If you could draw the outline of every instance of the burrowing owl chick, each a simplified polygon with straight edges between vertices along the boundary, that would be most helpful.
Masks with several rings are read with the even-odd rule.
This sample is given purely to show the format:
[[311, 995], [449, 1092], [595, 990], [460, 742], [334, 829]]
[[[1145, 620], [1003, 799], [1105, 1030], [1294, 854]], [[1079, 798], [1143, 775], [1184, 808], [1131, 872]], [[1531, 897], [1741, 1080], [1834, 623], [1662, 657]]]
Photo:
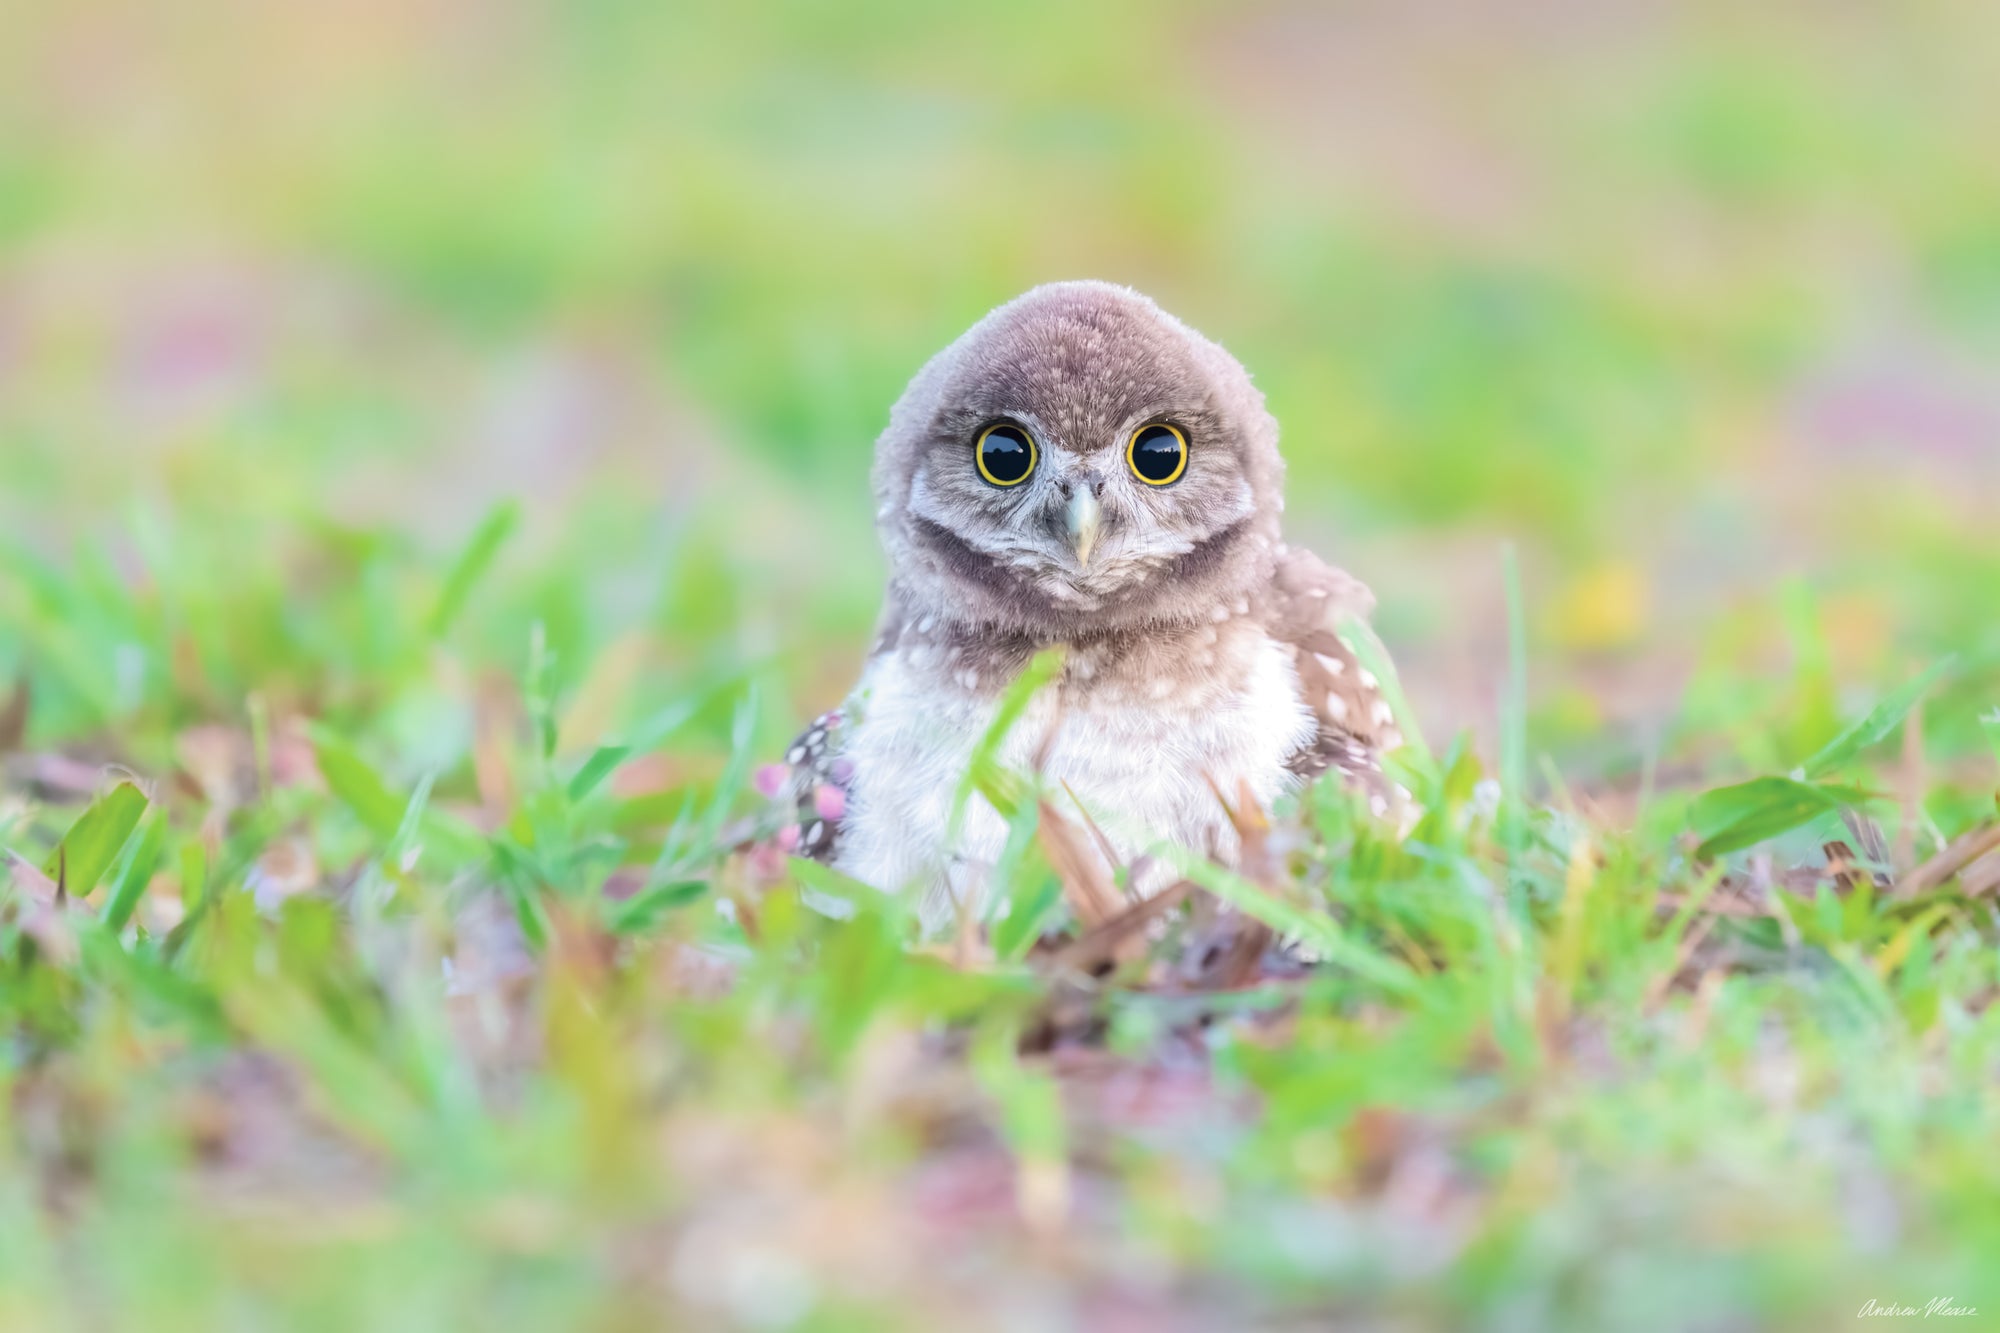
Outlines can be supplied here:
[[847, 702], [818, 720], [788, 752], [800, 850], [881, 889], [965, 893], [1002, 849], [1007, 827], [996, 812], [974, 796], [950, 842], [954, 796], [1002, 694], [1039, 649], [1062, 648], [1063, 669], [1008, 734], [1000, 760], [1019, 771], [1039, 767], [1047, 791], [1080, 804], [1126, 861], [1165, 841], [1228, 860], [1237, 835], [1219, 796], [1265, 803], [1330, 769], [1381, 793], [1380, 752], [1401, 743], [1375, 682], [1335, 631], [1345, 618], [1366, 616], [1373, 598], [1357, 580], [1281, 540], [1283, 466], [1274, 421], [1245, 370], [1228, 353], [1131, 290], [1093, 281], [1043, 285], [993, 311], [916, 374], [877, 443], [873, 482], [890, 579], [876, 643]]

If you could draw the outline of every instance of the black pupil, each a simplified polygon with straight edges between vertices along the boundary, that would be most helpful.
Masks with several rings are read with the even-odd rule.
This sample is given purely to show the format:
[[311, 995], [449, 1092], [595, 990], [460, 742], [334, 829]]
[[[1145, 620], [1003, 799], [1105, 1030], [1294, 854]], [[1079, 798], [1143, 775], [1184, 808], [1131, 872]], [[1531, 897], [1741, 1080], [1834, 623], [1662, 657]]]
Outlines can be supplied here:
[[982, 461], [989, 476], [996, 481], [1005, 484], [1016, 483], [1027, 476], [1032, 462], [1032, 450], [1024, 434], [1014, 427], [1000, 426], [988, 431], [981, 442]]
[[1144, 429], [1135, 443], [1132, 455], [1135, 470], [1148, 481], [1163, 482], [1174, 476], [1181, 464], [1183, 449], [1181, 438], [1167, 428], [1155, 426]]

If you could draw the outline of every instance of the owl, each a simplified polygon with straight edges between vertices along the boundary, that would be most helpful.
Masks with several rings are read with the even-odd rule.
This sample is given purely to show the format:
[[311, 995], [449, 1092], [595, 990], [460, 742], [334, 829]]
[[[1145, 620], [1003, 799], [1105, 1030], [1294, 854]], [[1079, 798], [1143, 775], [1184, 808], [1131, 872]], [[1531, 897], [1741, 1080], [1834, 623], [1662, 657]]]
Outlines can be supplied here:
[[[992, 727], [999, 700], [1038, 652], [1060, 649], [1060, 669], [1003, 736], [1000, 763], [1041, 777], [1042, 790], [1098, 827], [1100, 853], [1131, 865], [1159, 864], [1162, 843], [1229, 862], [1239, 837], [1224, 801], [1271, 802], [1332, 769], [1369, 792], [1379, 814], [1390, 798], [1379, 757], [1402, 742], [1376, 680], [1336, 632], [1346, 619], [1366, 617], [1374, 600], [1360, 582], [1281, 538], [1283, 472], [1275, 422], [1247, 373], [1231, 355], [1132, 290], [1097, 281], [1042, 285], [994, 310], [922, 368], [894, 407], [876, 447], [872, 489], [889, 578], [877, 634], [855, 690], [795, 741], [766, 788], [798, 803], [783, 844], [883, 890], [924, 892], [932, 905], [976, 898], [1009, 833], [1004, 819], [981, 799], [959, 796], [975, 748]], [[1140, 896], [1167, 883], [1162, 869], [1127, 883]]]

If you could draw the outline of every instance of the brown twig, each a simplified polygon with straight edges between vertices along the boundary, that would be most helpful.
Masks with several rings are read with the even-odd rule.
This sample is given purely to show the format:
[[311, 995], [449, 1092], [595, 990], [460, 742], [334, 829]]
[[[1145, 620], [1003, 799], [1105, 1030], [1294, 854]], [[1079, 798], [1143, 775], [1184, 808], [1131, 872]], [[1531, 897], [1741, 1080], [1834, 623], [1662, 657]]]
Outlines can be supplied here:
[[1068, 783], [1064, 781], [1061, 786], [1069, 797], [1083, 823], [1106, 862], [1116, 869], [1122, 862], [1116, 849]]
[[18, 678], [5, 709], [0, 711], [0, 756], [20, 749], [25, 737], [32, 701], [32, 680], [24, 671]]
[[1085, 929], [1090, 930], [1112, 919], [1125, 909], [1125, 900], [1117, 890], [1104, 864], [1091, 849], [1083, 845], [1075, 830], [1054, 806], [1045, 799], [1041, 802], [1037, 839], [1062, 885], [1065, 897]]
[[1913, 897], [1936, 889], [1987, 854], [2000, 849], [2000, 825], [1991, 825], [1962, 835], [1899, 882], [1894, 893], [1900, 897]]
[[1919, 700], [1904, 724], [1901, 771], [1898, 784], [1901, 790], [1902, 817], [1895, 849], [1896, 857], [1892, 870], [1900, 874], [1915, 864], [1917, 831], [1922, 820], [1923, 798], [1927, 783], [1926, 763], [1923, 745], [1923, 703]]
[[1190, 882], [1182, 881], [1157, 894], [1133, 904], [1098, 924], [1053, 954], [1048, 961], [1051, 970], [1091, 976], [1103, 975], [1107, 963], [1115, 965], [1129, 956], [1130, 945], [1141, 939], [1144, 929], [1184, 901], [1194, 886]]

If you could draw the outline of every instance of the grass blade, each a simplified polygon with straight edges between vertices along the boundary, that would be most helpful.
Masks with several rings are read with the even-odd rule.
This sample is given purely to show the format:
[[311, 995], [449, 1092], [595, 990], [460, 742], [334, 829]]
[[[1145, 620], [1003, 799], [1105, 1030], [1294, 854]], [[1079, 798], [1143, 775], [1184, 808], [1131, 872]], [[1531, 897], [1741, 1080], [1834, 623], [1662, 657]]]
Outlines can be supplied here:
[[628, 746], [610, 745], [598, 748], [579, 769], [568, 784], [568, 798], [573, 803], [582, 802], [611, 774], [630, 752]]
[[1060, 674], [1065, 659], [1059, 650], [1047, 650], [1037, 654], [1001, 696], [992, 719], [974, 747], [965, 772], [954, 795], [946, 842], [955, 846], [969, 798], [976, 789], [1007, 819], [1012, 819], [1026, 796], [1021, 781], [998, 762], [999, 749], [1025, 712], [1032, 698]]
[[1168, 847], [1162, 855], [1188, 879], [1281, 934], [1296, 938], [1329, 962], [1352, 972], [1400, 998], [1413, 998], [1421, 992], [1421, 979], [1406, 966], [1351, 940], [1330, 916], [1301, 908], [1208, 861]]
[[385, 843], [392, 843], [400, 830], [408, 801], [397, 795], [385, 780], [345, 741], [330, 731], [316, 727], [310, 733], [318, 768], [330, 791], [353, 812], [365, 827]]
[[134, 783], [123, 782], [91, 805], [71, 827], [41, 869], [58, 883], [59, 890], [73, 897], [86, 897], [112, 866], [148, 807], [147, 798]]
[[1955, 666], [1955, 659], [1948, 657], [1941, 660], [1883, 700], [1862, 719], [1835, 738], [1802, 765], [1795, 775], [1808, 780], [1821, 779], [1850, 762], [1861, 753], [1888, 738], [1927, 692]]
[[1784, 834], [1820, 816], [1874, 800], [1873, 794], [1856, 788], [1777, 777], [1765, 777], [1704, 793], [1693, 802], [1689, 812], [1691, 825], [1702, 841], [1696, 853], [1697, 859], [1707, 859], [1745, 849]]
[[519, 523], [521, 512], [518, 502], [508, 499], [494, 506], [477, 527], [451, 568], [428, 622], [428, 631], [433, 638], [443, 638], [462, 611], [471, 594]]
[[157, 814], [147, 824], [143, 834], [133, 848], [105, 905], [102, 920], [113, 932], [122, 930], [129, 920], [163, 858], [167, 828], [165, 818]]

